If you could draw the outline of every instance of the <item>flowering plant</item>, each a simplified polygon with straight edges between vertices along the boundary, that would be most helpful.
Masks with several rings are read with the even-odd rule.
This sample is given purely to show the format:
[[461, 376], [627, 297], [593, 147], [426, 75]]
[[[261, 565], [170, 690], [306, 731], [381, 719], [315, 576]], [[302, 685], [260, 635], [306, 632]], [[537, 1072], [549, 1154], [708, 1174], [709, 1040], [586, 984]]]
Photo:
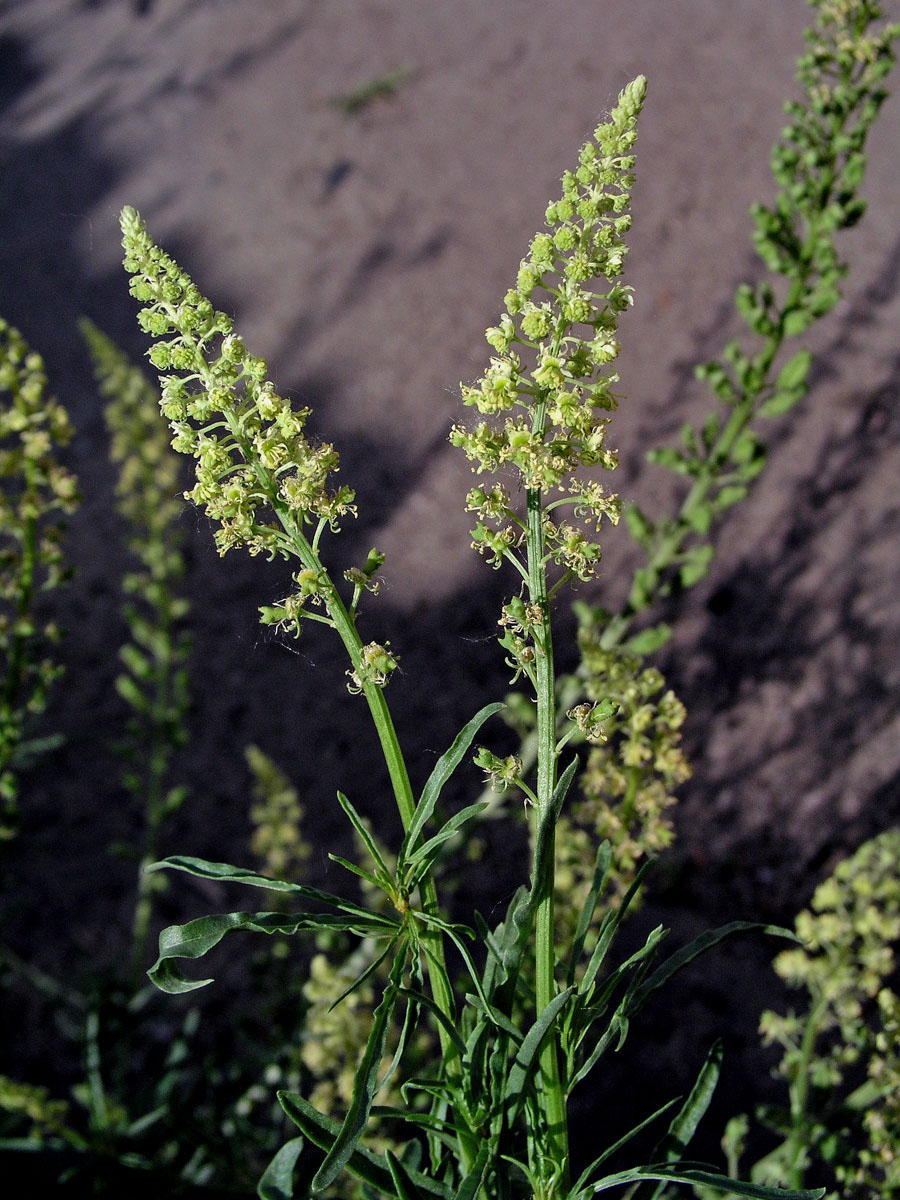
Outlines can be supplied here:
[[[893, 1186], [896, 995], [882, 985], [894, 961], [885, 943], [899, 936], [889, 843], [871, 846], [819, 894], [794, 931], [734, 921], [663, 957], [664, 928], [622, 953], [618, 935], [651, 867], [650, 858], [672, 839], [667, 813], [689, 771], [679, 741], [685, 710], [648, 657], [667, 641], [669, 627], [638, 622], [658, 599], [696, 584], [710, 567], [714, 520], [747, 496], [766, 463], [759, 423], [786, 412], [805, 395], [812, 357], [806, 348], [781, 352], [836, 304], [843, 271], [836, 236], [860, 218], [865, 137], [879, 110], [897, 33], [873, 0], [813, 0], [818, 15], [799, 73], [807, 103], [788, 106], [790, 121], [773, 156], [777, 201], [754, 209], [755, 245], [772, 279], [739, 287], [735, 301], [753, 344], [734, 341], [699, 369], [721, 406], [653, 459], [691, 481], [675, 514], [652, 518], [606, 486], [617, 460], [607, 436], [618, 403], [618, 328], [632, 301], [624, 276], [637, 132], [647, 81], [635, 78], [583, 148], [531, 243], [487, 339], [493, 353], [480, 379], [460, 389], [473, 418], [449, 432], [478, 477], [467, 498], [474, 548], [514, 581], [498, 620], [500, 648], [520, 691], [471, 715], [416, 795], [386, 697], [403, 649], [364, 634], [364, 604], [377, 590], [384, 556], [374, 547], [360, 565], [334, 572], [329, 541], [356, 512], [352, 488], [336, 482], [338, 452], [307, 433], [308, 410], [293, 408], [233, 327], [128, 206], [121, 215], [125, 265], [160, 386], [161, 432], [153, 390], [97, 330], [87, 327], [120, 473], [120, 502], [139, 567], [127, 581], [129, 633], [118, 690], [133, 710], [129, 790], [144, 798], [147, 818], [135, 919], [131, 1010], [145, 1003], [137, 983], [163, 871], [266, 892], [267, 908], [210, 915], [163, 929], [150, 978], [163, 993], [186, 994], [207, 984], [184, 969], [239, 930], [269, 934], [278, 955], [295, 934], [313, 938], [316, 950], [301, 990], [307, 1025], [300, 1055], [280, 1045], [219, 1126], [227, 1141], [272, 1085], [293, 1135], [276, 1151], [257, 1188], [264, 1200], [301, 1195], [578, 1200], [612, 1189], [646, 1200], [689, 1187], [699, 1196], [822, 1197], [824, 1188], [807, 1189], [806, 1167], [831, 1161], [810, 1098], [816, 1088], [842, 1084], [844, 1067], [867, 1055], [867, 1148], [833, 1170], [849, 1198]], [[303, 883], [302, 807], [285, 776], [252, 747], [256, 869], [177, 854], [156, 862], [160, 828], [187, 795], [170, 777], [174, 751], [183, 744], [187, 693], [180, 546], [172, 530], [179, 453], [194, 460], [195, 478], [184, 496], [209, 514], [220, 555], [236, 549], [291, 562], [293, 590], [259, 610], [262, 623], [296, 639], [310, 620], [335, 631], [347, 654], [346, 689], [369, 709], [403, 831], [391, 848], [347, 795], [336, 796], [356, 836], [357, 858], [330, 857], [355, 877], [351, 896]], [[809, 1015], [764, 1016], [764, 1036], [782, 1045], [791, 1104], [780, 1148], [739, 1179], [740, 1122], [727, 1136], [728, 1171], [691, 1160], [686, 1151], [714, 1095], [723, 1051], [711, 1047], [687, 1096], [673, 1099], [622, 1136], [598, 1136], [592, 1161], [568, 1140], [572, 1095], [633, 1032], [635, 1018], [673, 976], [724, 939], [757, 929], [806, 945], [782, 953], [776, 969], [811, 993]], [[2, 460], [25, 483], [25, 505], [0, 512], [14, 543], [12, 600], [0, 786], [11, 801], [24, 706], [38, 707], [53, 669], [34, 662], [29, 607], [37, 567], [58, 576], [48, 513], [73, 503], [74, 483], [50, 458], [50, 430], [63, 442], [69, 430], [61, 409], [44, 401], [40, 365], [10, 331], [0, 381], [13, 398], [4, 429], [24, 442]], [[489, 813], [528, 818], [530, 867], [498, 923], [442, 906], [439, 891], [449, 854]], [[53, 1146], [90, 1153], [142, 1137], [171, 1100], [173, 1074], [165, 1074], [161, 1107], [136, 1119], [104, 1098], [96, 1012], [89, 1012], [86, 1027], [91, 1137], [74, 1130], [62, 1106], [43, 1090], [0, 1078], [0, 1108], [28, 1119]], [[645, 555], [619, 611], [578, 602], [580, 666], [568, 677], [556, 669], [553, 608], [563, 588], [597, 581], [602, 535], [621, 518]], [[470, 756], [485, 773], [486, 792], [448, 816], [440, 803], [447, 783]], [[522, 737], [517, 753], [494, 752], [490, 722], [502, 714]], [[199, 1146], [177, 1176], [203, 1187], [215, 1172]], [[216, 1182], [243, 1187], [248, 1163], [235, 1162]], [[125, 1164], [150, 1170], [154, 1159], [116, 1150]], [[168, 1169], [182, 1151], [172, 1138], [159, 1154]], [[869, 1029], [863, 1004], [877, 998], [880, 1023]], [[816, 1055], [818, 1037], [844, 1039]], [[656, 1149], [639, 1149], [655, 1125]]]

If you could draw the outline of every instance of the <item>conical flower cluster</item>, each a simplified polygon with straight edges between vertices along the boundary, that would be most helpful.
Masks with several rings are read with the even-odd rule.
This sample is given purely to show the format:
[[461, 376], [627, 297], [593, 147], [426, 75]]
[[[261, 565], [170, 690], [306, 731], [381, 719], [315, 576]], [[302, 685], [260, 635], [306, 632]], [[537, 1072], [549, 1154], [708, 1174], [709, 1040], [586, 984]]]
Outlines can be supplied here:
[[327, 477], [338, 468], [338, 456], [331, 444], [312, 445], [303, 432], [309, 410], [297, 410], [273, 389], [265, 361], [249, 354], [227, 315], [214, 309], [178, 264], [153, 243], [137, 211], [127, 206], [121, 214], [126, 271], [132, 272], [130, 293], [144, 305], [138, 317], [143, 330], [157, 339], [148, 356], [160, 373], [161, 407], [173, 430], [173, 448], [196, 458], [196, 485], [185, 497], [204, 507], [219, 526], [215, 535], [220, 553], [242, 544], [253, 553], [289, 553], [292, 545], [284, 533], [310, 522], [336, 523], [338, 518], [352, 511], [353, 493], [345, 486], [329, 492]]
[[[462, 387], [463, 400], [486, 418], [469, 428], [455, 426], [450, 440], [464, 450], [478, 472], [496, 473], [509, 466], [524, 488], [563, 495], [544, 507], [546, 512], [570, 505], [574, 522], [547, 519], [547, 543], [550, 556], [569, 574], [585, 579], [593, 575], [600, 551], [583, 527], [597, 529], [603, 517], [618, 520], [619, 503], [599, 482], [575, 478], [581, 467], [614, 468], [617, 455], [606, 446], [607, 414], [618, 405], [613, 389], [618, 377], [609, 368], [618, 353], [617, 329], [620, 315], [631, 302], [630, 289], [619, 282], [627, 251], [624, 239], [631, 225], [629, 206], [637, 118], [645, 98], [646, 80], [640, 76], [624, 89], [609, 119], [580, 151], [578, 168], [562, 177], [562, 196], [546, 209], [547, 231], [536, 234], [505, 301], [506, 311], [486, 336], [496, 355], [477, 384]], [[510, 508], [508, 489], [500, 485], [472, 490], [468, 505], [480, 518], [473, 535], [476, 546], [497, 565], [520, 539], [521, 525]], [[596, 281], [602, 278], [612, 283], [608, 290], [598, 291]]]

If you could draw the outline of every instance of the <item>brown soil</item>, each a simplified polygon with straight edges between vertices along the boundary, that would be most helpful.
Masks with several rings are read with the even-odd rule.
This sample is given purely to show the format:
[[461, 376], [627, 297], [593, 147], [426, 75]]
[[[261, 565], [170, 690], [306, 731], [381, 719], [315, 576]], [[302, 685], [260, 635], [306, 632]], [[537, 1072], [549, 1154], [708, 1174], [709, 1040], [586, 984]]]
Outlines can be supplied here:
[[[9, 943], [54, 971], [116, 959], [129, 904], [133, 868], [105, 854], [135, 829], [107, 751], [125, 716], [111, 684], [122, 633], [117, 585], [123, 561], [101, 414], [75, 324], [84, 312], [139, 357], [143, 350], [119, 262], [117, 211], [130, 202], [218, 305], [232, 311], [251, 349], [267, 357], [281, 387], [314, 410], [314, 429], [340, 447], [343, 478], [358, 490], [360, 518], [333, 549], [341, 566], [361, 560], [372, 543], [388, 553], [383, 592], [365, 613], [372, 638], [389, 639], [403, 665], [389, 692], [417, 782], [475, 708], [504, 694], [507, 675], [491, 633], [509, 579], [493, 574], [470, 549], [462, 498], [471, 477], [446, 435], [458, 411], [457, 381], [477, 377], [488, 351], [482, 339], [564, 169], [623, 84], [640, 71], [651, 83], [641, 127], [630, 276], [637, 300], [624, 325], [619, 373], [629, 397], [615, 418], [620, 492], [653, 512], [671, 499], [670, 479], [642, 458], [711, 403], [690, 369], [740, 329], [731, 303], [735, 284], [761, 270], [750, 250], [748, 204], [772, 196], [767, 153], [779, 130], [808, 11], [800, 1], [642, 0], [491, 0], [369, 0], [194, 3], [189, 0], [21, 0], [0, 5], [0, 310], [45, 356], [54, 385], [80, 432], [71, 456], [86, 498], [68, 543], [79, 574], [65, 599], [67, 677], [46, 718], [68, 743], [23, 789], [24, 831], [3, 862]], [[769, 467], [754, 495], [720, 527], [712, 577], [666, 611], [678, 632], [661, 665], [690, 712], [687, 737], [695, 772], [677, 812], [678, 842], [640, 924], [665, 919], [676, 940], [732, 916], [788, 921], [835, 859], [900, 814], [900, 590], [897, 586], [900, 344], [900, 240], [896, 212], [900, 97], [888, 101], [871, 141], [865, 221], [843, 239], [850, 266], [843, 302], [809, 341], [817, 356], [809, 399], [771, 429]], [[314, 632], [287, 646], [257, 626], [256, 606], [284, 593], [286, 569], [233, 555], [217, 559], [204, 520], [186, 511], [197, 667], [192, 750], [184, 768], [194, 796], [167, 838], [171, 851], [246, 860], [248, 786], [241, 747], [258, 742], [297, 781], [317, 847], [312, 873], [325, 878], [324, 847], [348, 845], [336, 787], [385, 824], [382, 769], [357, 701], [344, 694], [339, 649]], [[759, 1007], [779, 997], [765, 964], [771, 947], [745, 943], [718, 956], [654, 1019], [645, 1067], [659, 1092], [700, 1062], [710, 1037], [724, 1033], [732, 1056], [729, 1098], [740, 1105], [766, 1089], [753, 1031]], [[52, 1076], [53, 1036], [16, 1009], [27, 1035], [9, 1045], [11, 1067]], [[179, 879], [163, 901], [165, 920], [206, 911], [224, 895]], [[522, 865], [495, 835], [474, 892], [487, 898], [497, 877], [512, 887]], [[604, 596], [620, 600], [634, 558], [625, 534], [608, 537]], [[375, 78], [403, 69], [396, 92], [349, 115], [331, 102]]]

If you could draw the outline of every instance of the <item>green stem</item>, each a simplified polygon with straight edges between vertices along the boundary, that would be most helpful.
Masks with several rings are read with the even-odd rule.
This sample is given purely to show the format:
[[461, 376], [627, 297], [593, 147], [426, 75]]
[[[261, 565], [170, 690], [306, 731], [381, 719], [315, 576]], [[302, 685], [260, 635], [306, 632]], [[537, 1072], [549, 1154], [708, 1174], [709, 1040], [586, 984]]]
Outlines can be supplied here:
[[[262, 494], [267, 497], [284, 531], [291, 548], [307, 568], [313, 570], [322, 582], [327, 612], [346, 649], [367, 701], [379, 740], [404, 830], [408, 829], [415, 811], [415, 801], [406, 765], [382, 687], [372, 681], [363, 666], [363, 644], [351, 615], [318, 555], [318, 549], [306, 538], [300, 523], [281, 498], [275, 479], [259, 461], [241, 428], [236, 414], [225, 414], [229, 428], [246, 461], [255, 471]], [[437, 969], [428, 971], [434, 1002], [452, 1025], [456, 1022], [455, 1001], [449, 985], [442, 934], [436, 928], [425, 928], [421, 934], [426, 960], [437, 964]], [[441, 1023], [438, 1030], [442, 1057], [449, 1081], [458, 1085], [462, 1082], [462, 1064], [456, 1047]], [[439, 906], [435, 884], [430, 872], [418, 885], [424, 912], [438, 916]], [[473, 1136], [461, 1133], [459, 1143], [463, 1166], [467, 1171], [474, 1162], [478, 1149]], [[211, 376], [203, 381], [211, 388], [214, 382]], [[320, 523], [316, 535], [316, 542], [324, 527]]]
[[[551, 805], [556, 782], [557, 751], [555, 679], [550, 615], [546, 581], [544, 516], [539, 489], [530, 489], [527, 494], [527, 524], [526, 539], [531, 604], [539, 608], [543, 618], [535, 630], [535, 672], [537, 711], [537, 822], [541, 820]], [[539, 1062], [540, 1111], [545, 1127], [543, 1132], [547, 1144], [542, 1148], [556, 1172], [563, 1193], [567, 1188], [568, 1144], [566, 1101], [560, 1074], [558, 1040], [551, 1032], [544, 1041]], [[535, 1010], [539, 1015], [556, 995], [555, 965], [554, 894], [554, 836], [552, 832], [543, 868], [535, 877]]]
[[806, 1145], [805, 1127], [810, 1083], [810, 1068], [819, 1032], [819, 1020], [827, 1006], [827, 1002], [823, 996], [809, 1013], [800, 1048], [799, 1061], [789, 1088], [790, 1098], [791, 1132], [787, 1143], [788, 1185], [795, 1189], [802, 1189], [805, 1172], [804, 1150]]
[[[362, 667], [363, 645], [354, 621], [330, 579], [326, 602], [327, 608], [361, 682], [389, 773], [396, 802], [404, 830], [409, 829], [415, 810], [415, 802], [405, 761], [382, 687], [368, 680]], [[434, 1002], [451, 1023], [455, 1023], [455, 1002], [449, 983], [442, 935], [438, 929], [424, 926], [420, 933], [426, 960], [436, 963], [438, 969], [429, 971], [429, 980]], [[457, 1049], [443, 1025], [438, 1023], [438, 1031], [442, 1057], [449, 1081], [460, 1086], [463, 1076], [462, 1063]], [[419, 884], [422, 907], [426, 913], [437, 916], [440, 912], [435, 881], [430, 873]], [[459, 1145], [464, 1173], [472, 1168], [479, 1146], [473, 1136], [460, 1132]], [[320, 561], [316, 560], [316, 569], [324, 574]]]

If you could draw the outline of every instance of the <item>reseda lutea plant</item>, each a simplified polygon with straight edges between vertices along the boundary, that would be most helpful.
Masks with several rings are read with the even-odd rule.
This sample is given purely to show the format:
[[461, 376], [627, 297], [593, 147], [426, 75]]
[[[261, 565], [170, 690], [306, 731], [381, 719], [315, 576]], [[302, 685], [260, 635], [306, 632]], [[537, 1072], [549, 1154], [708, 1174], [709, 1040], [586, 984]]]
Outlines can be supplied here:
[[29, 348], [21, 334], [0, 318], [0, 396], [5, 397], [0, 416], [0, 608], [0, 659], [3, 663], [3, 676], [0, 680], [0, 840], [14, 836], [18, 823], [18, 774], [21, 764], [48, 747], [46, 742], [29, 745], [26, 740], [29, 724], [44, 710], [48, 689], [61, 670], [46, 651], [60, 636], [55, 621], [40, 622], [34, 611], [38, 593], [56, 588], [66, 577], [61, 551], [59, 515], [71, 513], [79, 502], [75, 477], [57, 461], [57, 455], [73, 434], [65, 408], [46, 394], [46, 375], [41, 357]]
[[[592, 579], [600, 559], [597, 531], [620, 513], [618, 500], [580, 470], [616, 466], [606, 442], [608, 415], [615, 407], [616, 330], [631, 293], [620, 280], [625, 261], [636, 126], [647, 88], [642, 77], [626, 87], [546, 214], [550, 231], [534, 237], [498, 325], [487, 334], [496, 353], [482, 379], [463, 394], [481, 418], [450, 435], [488, 479], [469, 494], [476, 544], [495, 565], [511, 564], [521, 586], [501, 612], [502, 644], [514, 673], [530, 685], [535, 714], [535, 771], [482, 747], [476, 758], [490, 775], [522, 792], [531, 805], [531, 880], [514, 895], [503, 922], [492, 931], [476, 913], [477, 930], [446, 921], [439, 908], [432, 868], [458, 832], [485, 808], [480, 801], [431, 830], [441, 790], [499, 704], [488, 705], [472, 718], [437, 763], [419, 799], [415, 799], [384, 694], [397, 661], [391, 647], [364, 641], [358, 630], [359, 604], [382, 560], [378, 552], [336, 582], [324, 563], [325, 535], [354, 510], [351, 490], [328, 485], [339, 461], [331, 445], [313, 445], [304, 434], [305, 412], [294, 412], [268, 381], [266, 363], [248, 353], [227, 316], [215, 310], [180, 267], [154, 243], [134, 209], [122, 213], [123, 244], [142, 326], [155, 340], [149, 356], [161, 373], [162, 405], [174, 431], [174, 446], [196, 459], [197, 485], [187, 494], [214, 517], [220, 552], [238, 547], [296, 560], [295, 592], [261, 618], [299, 633], [303, 619], [321, 622], [336, 630], [349, 654], [349, 688], [365, 697], [380, 739], [405, 833], [391, 864], [347, 796], [337, 796], [368, 855], [365, 865], [343, 863], [390, 902], [374, 906], [227, 864], [174, 856], [157, 865], [208, 878], [241, 882], [293, 900], [300, 912], [227, 913], [163, 930], [152, 977], [164, 991], [187, 992], [208, 982], [185, 978], [177, 961], [199, 958], [235, 928], [283, 935], [343, 931], [380, 947], [345, 994], [381, 974], [381, 995], [342, 1122], [319, 1112], [298, 1092], [282, 1092], [281, 1105], [302, 1132], [277, 1155], [261, 1187], [290, 1195], [292, 1168], [301, 1154], [314, 1160], [313, 1193], [329, 1188], [347, 1171], [373, 1195], [575, 1199], [648, 1180], [697, 1184], [757, 1197], [784, 1196], [781, 1190], [738, 1182], [681, 1160], [681, 1152], [709, 1101], [718, 1058], [712, 1053], [694, 1090], [676, 1111], [659, 1160], [604, 1176], [604, 1161], [647, 1123], [599, 1154], [576, 1181], [571, 1178], [567, 1125], [568, 1096], [609, 1050], [623, 1043], [633, 1017], [670, 976], [724, 937], [751, 926], [740, 922], [705, 936], [652, 969], [664, 932], [655, 929], [641, 949], [616, 966], [610, 956], [615, 934], [641, 879], [605, 917], [592, 947], [586, 940], [611, 867], [609, 845], [600, 846], [590, 887], [574, 929], [561, 944], [554, 919], [555, 830], [580, 760], [564, 748], [577, 736], [599, 741], [619, 706], [608, 696], [561, 711], [556, 688], [550, 601], [564, 583]], [[392, 1126], [395, 1148], [377, 1155], [365, 1142], [376, 1093], [397, 1071], [418, 1023], [431, 1017], [441, 1043], [441, 1059], [427, 1076], [405, 1080], [403, 1107], [380, 1105], [377, 1114]], [[451, 943], [464, 978], [455, 981], [447, 967], [446, 944]], [[392, 1029], [397, 1029], [390, 1065], [383, 1069]], [[524, 513], [511, 498], [518, 486], [524, 490]]]

